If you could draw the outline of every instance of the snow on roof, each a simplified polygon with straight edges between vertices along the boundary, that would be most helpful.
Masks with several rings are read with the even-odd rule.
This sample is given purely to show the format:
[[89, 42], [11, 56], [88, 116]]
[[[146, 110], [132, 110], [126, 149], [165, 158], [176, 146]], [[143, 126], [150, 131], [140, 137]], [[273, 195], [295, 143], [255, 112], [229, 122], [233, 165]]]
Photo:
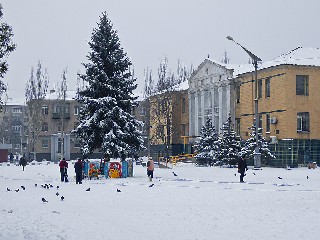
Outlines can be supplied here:
[[276, 58], [271, 61], [262, 63], [261, 68], [265, 68], [275, 66], [286, 64], [287, 65], [293, 65], [314, 66], [320, 66], [320, 49], [318, 48], [314, 48], [298, 47], [288, 52], [283, 54]]
[[[298, 47], [288, 52], [283, 54], [276, 58], [270, 61], [263, 62], [260, 64], [258, 64], [258, 69], [264, 69], [276, 66], [283, 65], [289, 65], [310, 66], [320, 66], [320, 49], [318, 48], [317, 48]], [[247, 68], [238, 68], [237, 71], [235, 67], [234, 76], [245, 73], [254, 71], [254, 66], [249, 64]]]
[[[63, 97], [59, 97], [59, 91], [55, 90], [49, 90], [46, 95], [45, 99], [53, 100], [56, 99], [60, 99]], [[67, 90], [66, 93], [66, 100], [74, 100], [76, 96], [77, 91], [75, 90]]]

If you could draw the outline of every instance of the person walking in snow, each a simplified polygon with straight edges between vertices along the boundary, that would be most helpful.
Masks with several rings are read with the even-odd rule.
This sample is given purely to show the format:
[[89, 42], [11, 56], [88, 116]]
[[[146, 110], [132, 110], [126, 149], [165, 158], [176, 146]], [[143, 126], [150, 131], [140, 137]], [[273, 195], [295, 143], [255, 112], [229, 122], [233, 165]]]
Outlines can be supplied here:
[[147, 163], [147, 176], [148, 176], [150, 181], [152, 181], [153, 177], [154, 167], [154, 162], [152, 158], [150, 157]]
[[80, 158], [79, 157], [77, 161], [74, 165], [76, 176], [76, 184], [82, 184], [82, 172], [83, 166], [82, 162]]
[[245, 175], [245, 171], [248, 170], [247, 164], [245, 159], [241, 157], [240, 157], [238, 161], [238, 173], [240, 173], [240, 182], [244, 182], [243, 179]]
[[27, 165], [27, 161], [25, 157], [25, 155], [24, 155], [20, 158], [19, 165], [22, 166], [22, 167], [23, 172], [26, 165]]
[[66, 158], [62, 158], [62, 159], [59, 164], [60, 169], [61, 179], [62, 182], [66, 182], [68, 181], [67, 178], [67, 172], [68, 164], [65, 159]]

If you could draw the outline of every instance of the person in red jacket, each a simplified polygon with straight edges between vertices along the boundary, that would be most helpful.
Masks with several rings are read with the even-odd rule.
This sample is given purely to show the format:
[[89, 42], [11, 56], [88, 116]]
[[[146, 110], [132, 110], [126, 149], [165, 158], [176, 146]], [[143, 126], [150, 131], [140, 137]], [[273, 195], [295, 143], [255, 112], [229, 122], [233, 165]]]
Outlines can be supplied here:
[[59, 165], [60, 169], [61, 179], [62, 182], [66, 182], [68, 181], [67, 178], [67, 172], [68, 164], [65, 159], [64, 157], [60, 162]]
[[147, 176], [148, 176], [150, 181], [152, 181], [153, 177], [154, 167], [154, 162], [151, 157], [150, 157], [147, 163]]

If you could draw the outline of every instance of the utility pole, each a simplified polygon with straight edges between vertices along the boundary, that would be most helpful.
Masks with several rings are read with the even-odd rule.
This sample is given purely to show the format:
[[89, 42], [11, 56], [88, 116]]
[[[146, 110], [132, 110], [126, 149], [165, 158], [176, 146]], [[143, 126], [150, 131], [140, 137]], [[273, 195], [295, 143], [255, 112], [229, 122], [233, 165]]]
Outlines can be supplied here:
[[261, 166], [261, 155], [259, 147], [259, 122], [258, 103], [258, 87], [257, 74], [258, 62], [261, 62], [262, 60], [233, 39], [232, 37], [228, 36], [226, 38], [231, 41], [232, 41], [241, 47], [250, 57], [253, 61], [255, 78], [254, 85], [255, 94], [254, 95], [254, 115], [255, 121], [254, 119], [255, 130], [255, 134], [256, 146], [254, 154], [254, 167], [256, 168], [260, 168]]

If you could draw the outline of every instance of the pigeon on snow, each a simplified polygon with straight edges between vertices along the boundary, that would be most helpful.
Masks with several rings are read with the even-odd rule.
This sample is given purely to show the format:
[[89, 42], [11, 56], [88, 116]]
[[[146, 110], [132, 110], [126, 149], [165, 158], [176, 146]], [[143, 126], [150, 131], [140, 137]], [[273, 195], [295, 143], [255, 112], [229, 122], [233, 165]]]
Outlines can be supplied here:
[[65, 200], [64, 199], [64, 196], [61, 196], [61, 201]]
[[86, 191], [90, 191], [92, 189], [89, 188], [87, 189], [86, 190]]
[[121, 192], [121, 190], [117, 189], [117, 192]]
[[155, 184], [151, 184], [150, 186], [149, 184], [149, 187], [153, 187], [154, 185]]
[[24, 190], [25, 190], [25, 187], [23, 186], [20, 187]]
[[59, 194], [60, 193], [56, 192], [56, 196], [59, 196]]
[[174, 172], [172, 172], [174, 176], [179, 176]]
[[42, 202], [47, 203], [49, 202], [44, 198], [42, 198]]
[[282, 177], [278, 177], [278, 179], [282, 179]]

